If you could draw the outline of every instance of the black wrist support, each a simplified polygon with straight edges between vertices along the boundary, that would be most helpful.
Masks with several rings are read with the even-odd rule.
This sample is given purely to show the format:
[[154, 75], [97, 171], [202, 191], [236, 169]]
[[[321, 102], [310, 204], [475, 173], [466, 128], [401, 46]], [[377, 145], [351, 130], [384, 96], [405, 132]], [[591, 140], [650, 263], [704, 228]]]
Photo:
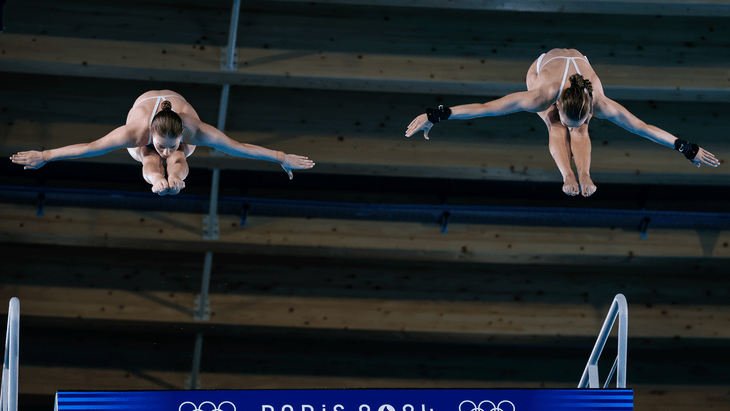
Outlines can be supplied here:
[[683, 154], [690, 161], [694, 159], [698, 153], [700, 147], [696, 144], [690, 143], [684, 140], [678, 138], [675, 142], [675, 149]]
[[427, 117], [429, 121], [433, 123], [437, 123], [446, 120], [450, 117], [451, 113], [451, 109], [442, 105], [441, 105], [435, 110], [428, 108], [426, 111]]

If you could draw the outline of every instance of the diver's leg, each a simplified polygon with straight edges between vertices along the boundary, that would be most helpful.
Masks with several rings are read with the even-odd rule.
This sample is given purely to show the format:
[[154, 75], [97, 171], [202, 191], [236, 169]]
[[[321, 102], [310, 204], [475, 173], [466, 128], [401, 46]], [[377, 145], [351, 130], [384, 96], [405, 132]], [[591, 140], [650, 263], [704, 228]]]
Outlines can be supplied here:
[[585, 197], [592, 195], [597, 189], [590, 177], [591, 153], [591, 143], [588, 132], [588, 123], [583, 125], [570, 131], [571, 150], [573, 154], [573, 159], [576, 165], [581, 188], [581, 194]]
[[563, 179], [563, 184], [562, 189], [565, 194], [573, 196], [579, 194], [580, 188], [572, 168], [571, 156], [572, 156], [568, 129], [560, 123], [558, 113], [556, 107], [552, 107], [548, 110], [537, 114], [545, 121], [549, 134], [549, 149], [552, 156], [558, 167]]
[[163, 166], [162, 159], [154, 149], [145, 146], [143, 147], [129, 148], [128, 150], [131, 156], [136, 160], [141, 162], [143, 166], [142, 171], [143, 177], [148, 183], [152, 185], [152, 192], [162, 195], [166, 195], [168, 192], [168, 183], [165, 177], [165, 171]]
[[563, 178], [563, 185], [562, 189], [565, 194], [572, 196], [579, 194], [579, 184], [572, 169], [571, 160], [571, 148], [568, 139], [569, 133], [566, 127], [560, 125], [552, 127], [549, 133], [549, 150], [556, 163]]
[[179, 193], [185, 186], [184, 180], [187, 176], [189, 172], [189, 168], [186, 159], [185, 151], [179, 149], [172, 154], [167, 160], [168, 187], [169, 186], [168, 194], [174, 195]]

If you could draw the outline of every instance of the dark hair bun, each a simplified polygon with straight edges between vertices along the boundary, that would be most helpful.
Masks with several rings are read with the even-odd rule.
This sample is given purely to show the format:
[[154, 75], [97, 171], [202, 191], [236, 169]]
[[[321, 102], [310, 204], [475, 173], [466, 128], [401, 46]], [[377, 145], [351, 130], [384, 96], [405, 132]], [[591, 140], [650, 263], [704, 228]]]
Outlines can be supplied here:
[[154, 116], [150, 126], [151, 131], [157, 133], [166, 138], [177, 138], [182, 135], [183, 127], [182, 120], [178, 114], [172, 110], [172, 103], [166, 100], [161, 103], [161, 111]]
[[592, 94], [593, 89], [590, 80], [585, 79], [581, 74], [575, 74], [570, 77], [571, 88], [575, 87], [581, 89], [581, 90], [586, 89], [589, 95], [593, 95]]

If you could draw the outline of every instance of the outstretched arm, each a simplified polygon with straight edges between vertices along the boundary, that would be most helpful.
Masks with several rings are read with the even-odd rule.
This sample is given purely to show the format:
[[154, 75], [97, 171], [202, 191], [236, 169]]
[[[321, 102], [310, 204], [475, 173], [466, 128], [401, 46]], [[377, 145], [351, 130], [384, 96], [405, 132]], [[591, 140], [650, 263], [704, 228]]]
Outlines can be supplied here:
[[38, 169], [48, 162], [53, 161], [68, 159], [90, 157], [102, 155], [120, 148], [135, 147], [138, 135], [140, 131], [125, 125], [117, 128], [105, 136], [97, 140], [90, 143], [84, 143], [67, 146], [59, 148], [41, 151], [30, 151], [20, 152], [14, 155], [10, 158], [14, 163], [24, 165], [24, 169]]
[[308, 169], [313, 167], [315, 163], [305, 157], [292, 154], [286, 154], [280, 151], [271, 150], [258, 146], [239, 142], [230, 138], [214, 127], [205, 123], [200, 122], [193, 138], [193, 144], [198, 145], [210, 146], [220, 151], [233, 156], [270, 161], [279, 163], [289, 176], [290, 179], [294, 178], [291, 170], [300, 169]]
[[[483, 104], [477, 103], [450, 107], [451, 113], [448, 119], [469, 119], [478, 117], [499, 116], [521, 111], [536, 112], [540, 112], [546, 110], [550, 107], [549, 91], [544, 88], [530, 91], [513, 93], [498, 99]], [[409, 137], [424, 129], [424, 137], [428, 140], [428, 133], [433, 124], [428, 118], [426, 114], [422, 114], [415, 118], [408, 127], [405, 136]]]
[[[614, 101], [604, 96], [600, 98], [597, 98], [594, 104], [594, 116], [600, 118], [609, 120], [629, 131], [659, 144], [669, 147], [674, 148], [678, 138], [667, 132], [657, 127], [647, 124], [635, 116], [622, 106]], [[703, 164], [714, 167], [716, 167], [720, 164], [713, 154], [699, 147], [698, 152], [691, 162], [699, 166]]]

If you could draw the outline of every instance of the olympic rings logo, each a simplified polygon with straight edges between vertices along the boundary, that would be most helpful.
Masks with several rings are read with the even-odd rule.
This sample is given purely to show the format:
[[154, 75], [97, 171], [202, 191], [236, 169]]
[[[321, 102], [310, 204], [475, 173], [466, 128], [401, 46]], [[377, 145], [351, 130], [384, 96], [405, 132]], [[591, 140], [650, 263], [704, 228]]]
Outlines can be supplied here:
[[[228, 410], [223, 410], [221, 407], [225, 404], [230, 404], [232, 407], [232, 411], [236, 411], [236, 407], [232, 402], [228, 401], [224, 401], [220, 403], [217, 407], [213, 402], [207, 401], [202, 402], [198, 407], [193, 402], [187, 401], [181, 404], [178, 411], [183, 411], [183, 407], [185, 404], [189, 404], [193, 406], [192, 411], [230, 411]], [[213, 408], [209, 410], [203, 410], [203, 406], [207, 404], [211, 405]]]
[[[466, 400], [459, 404], [459, 411], [516, 411], [515, 406], [511, 401], [505, 400], [500, 401], [497, 405], [490, 401], [486, 400], [479, 403], [478, 405], [471, 401]], [[506, 403], [512, 406], [512, 410], [505, 410], [500, 407], [505, 403]], [[473, 408], [471, 409], [462, 410], [462, 406], [466, 403], [471, 404]], [[491, 404], [491, 408], [485, 409], [481, 406], [486, 403]]]

